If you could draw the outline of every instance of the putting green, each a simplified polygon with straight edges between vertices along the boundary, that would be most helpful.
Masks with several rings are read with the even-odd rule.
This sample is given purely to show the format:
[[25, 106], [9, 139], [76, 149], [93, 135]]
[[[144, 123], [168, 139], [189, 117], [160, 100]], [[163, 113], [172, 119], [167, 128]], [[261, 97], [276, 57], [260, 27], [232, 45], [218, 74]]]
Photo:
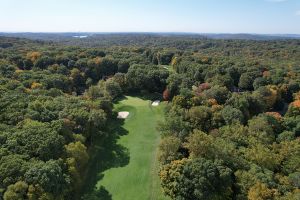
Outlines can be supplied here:
[[[115, 106], [115, 111], [127, 111], [131, 114], [122, 123], [121, 128], [114, 130], [121, 132], [117, 138], [114, 147], [110, 147], [107, 143], [106, 145], [111, 151], [108, 156], [103, 154], [108, 151], [100, 151], [99, 159], [106, 159], [108, 167], [99, 167], [99, 172], [95, 181], [95, 177], [91, 177], [92, 181], [96, 186], [95, 190], [101, 190], [101, 196], [106, 196], [102, 199], [123, 200], [164, 200], [168, 199], [162, 194], [158, 173], [157, 148], [160, 140], [160, 136], [156, 129], [157, 123], [159, 120], [163, 120], [163, 104], [156, 107], [151, 106], [151, 101], [140, 99], [141, 98], [127, 96], [124, 100], [118, 102]], [[108, 163], [112, 156], [113, 158], [110, 164]], [[104, 165], [101, 161], [98, 165]]]

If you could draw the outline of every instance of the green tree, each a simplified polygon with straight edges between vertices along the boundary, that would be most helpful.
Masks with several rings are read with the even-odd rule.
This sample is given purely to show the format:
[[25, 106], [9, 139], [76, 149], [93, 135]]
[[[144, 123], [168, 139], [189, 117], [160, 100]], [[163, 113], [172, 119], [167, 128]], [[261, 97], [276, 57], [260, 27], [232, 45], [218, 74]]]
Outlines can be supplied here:
[[22, 129], [21, 129], [10, 135], [7, 139], [7, 148], [11, 151], [18, 154], [24, 155], [28, 155], [31, 157], [36, 157], [40, 159], [45, 161], [51, 159], [59, 158], [63, 151], [64, 139], [61, 135], [58, 134], [55, 130], [50, 127], [50, 125], [35, 121], [28, 120], [24, 122]]
[[226, 123], [227, 124], [238, 123], [242, 123], [244, 122], [244, 118], [243, 113], [239, 110], [230, 106], [225, 106], [223, 110], [221, 112], [222, 116], [224, 119]]
[[184, 147], [188, 149], [191, 157], [193, 158], [204, 157], [209, 158], [213, 158], [215, 153], [216, 149], [214, 145], [214, 138], [211, 136], [201, 131], [195, 130], [193, 133], [188, 136], [187, 141], [184, 145]]
[[117, 82], [113, 79], [108, 79], [105, 83], [105, 89], [112, 98], [114, 99], [120, 96], [121, 96], [122, 92], [122, 90], [118, 82]]
[[163, 164], [169, 163], [174, 160], [176, 160], [181, 157], [178, 151], [180, 147], [181, 143], [180, 139], [176, 137], [172, 136], [167, 136], [169, 137], [164, 137], [161, 141], [159, 147], [159, 152], [158, 157], [159, 161]]
[[254, 76], [252, 75], [254, 74], [248, 73], [243, 73], [240, 78], [238, 86], [242, 89], [245, 90], [253, 90], [253, 84], [256, 77]]
[[231, 195], [232, 193], [231, 188], [232, 184], [232, 180], [231, 176], [232, 172], [229, 168], [223, 166], [222, 162], [218, 160], [213, 161], [204, 159], [203, 157], [198, 159], [190, 160], [184, 159], [180, 161], [174, 161], [171, 163], [164, 166], [160, 172], [160, 175], [162, 182], [163, 191], [169, 196], [173, 199], [197, 200], [216, 199], [231, 199]]
[[279, 167], [280, 163], [282, 160], [283, 159], [274, 152], [268, 148], [260, 144], [253, 146], [245, 152], [246, 159], [247, 159], [255, 163], [259, 166], [261, 166], [268, 169], [273, 170], [277, 169]]
[[54, 59], [50, 57], [46, 56], [42, 56], [38, 58], [37, 59], [35, 62], [34, 67], [41, 69], [47, 69], [47, 67], [53, 64], [54, 64]]
[[212, 112], [210, 108], [205, 106], [199, 106], [195, 107], [192, 107], [188, 112], [188, 120], [190, 123], [192, 128], [197, 129], [204, 131], [207, 131], [211, 129], [211, 122]]
[[81, 172], [83, 172], [88, 161], [89, 157], [87, 153], [87, 149], [84, 144], [83, 145], [80, 141], [76, 141], [78, 142], [70, 143], [65, 146], [67, 156], [70, 158], [74, 158], [76, 162], [76, 168]]
[[128, 69], [129, 69], [130, 65], [128, 61], [127, 61], [122, 60], [118, 62], [118, 72], [123, 73], [127, 73]]
[[25, 180], [28, 184], [36, 185], [42, 187], [45, 192], [49, 192], [55, 196], [63, 196], [66, 191], [67, 187], [69, 183], [69, 179], [68, 175], [64, 172], [61, 160], [50, 160], [46, 162], [38, 161], [32, 163], [28, 171], [24, 174]]
[[228, 98], [230, 94], [230, 93], [226, 87], [214, 86], [213, 87], [205, 91], [204, 94], [208, 99], [213, 99], [218, 100], [216, 101], [220, 104], [224, 104]]
[[0, 157], [0, 188], [5, 188], [10, 185], [15, 183], [19, 180], [21, 180], [23, 176], [27, 169], [28, 165], [28, 164], [25, 159], [26, 157], [22, 155], [12, 154], [11, 155], [7, 155], [3, 156]]
[[27, 196], [28, 184], [22, 181], [19, 181], [14, 184], [9, 186], [4, 194], [4, 200], [23, 200], [28, 198], [26, 198]]
[[79, 69], [75, 68], [74, 68], [69, 72], [71, 73], [70, 76], [72, 82], [74, 87], [79, 89], [76, 90], [79, 91], [80, 91], [80, 88], [85, 86], [85, 81], [83, 76]]

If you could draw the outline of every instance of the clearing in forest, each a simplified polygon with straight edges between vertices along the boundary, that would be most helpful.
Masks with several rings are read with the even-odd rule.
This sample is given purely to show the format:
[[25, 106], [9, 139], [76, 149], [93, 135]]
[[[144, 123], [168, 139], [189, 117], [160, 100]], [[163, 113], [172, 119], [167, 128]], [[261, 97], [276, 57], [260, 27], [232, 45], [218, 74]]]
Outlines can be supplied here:
[[92, 159], [92, 165], [86, 181], [86, 186], [91, 188], [95, 187], [94, 194], [89, 198], [102, 197], [99, 199], [110, 200], [163, 200], [168, 199], [162, 194], [158, 172], [157, 149], [160, 139], [160, 135], [156, 128], [158, 121], [163, 120], [163, 110], [164, 104], [155, 107], [151, 106], [151, 102], [140, 98], [127, 96], [126, 98], [118, 102], [115, 106], [115, 111], [127, 111], [131, 114], [124, 120], [119, 119], [112, 124], [112, 136], [107, 141], [103, 141], [105, 147], [98, 150], [96, 155]]

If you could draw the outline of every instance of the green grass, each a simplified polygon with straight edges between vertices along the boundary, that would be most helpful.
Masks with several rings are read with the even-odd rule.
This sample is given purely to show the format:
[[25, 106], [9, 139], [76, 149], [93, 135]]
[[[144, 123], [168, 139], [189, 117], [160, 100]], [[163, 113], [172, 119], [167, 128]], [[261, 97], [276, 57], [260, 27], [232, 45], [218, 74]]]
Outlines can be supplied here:
[[158, 174], [157, 147], [160, 140], [160, 136], [156, 129], [158, 120], [163, 120], [163, 104], [157, 107], [152, 107], [149, 101], [134, 97], [128, 97], [118, 102], [115, 106], [116, 111], [127, 111], [131, 113], [126, 120], [121, 120], [121, 122], [117, 120], [112, 123], [111, 137], [106, 140], [101, 142], [101, 147], [93, 153], [98, 153], [92, 159], [93, 161], [90, 166], [90, 170], [86, 182], [86, 192], [90, 188], [95, 188], [94, 191], [98, 192], [99, 199], [126, 200], [163, 200], [167, 199], [162, 193]]
[[164, 69], [168, 70], [169, 72], [173, 72], [174, 70], [172, 65], [158, 65]]

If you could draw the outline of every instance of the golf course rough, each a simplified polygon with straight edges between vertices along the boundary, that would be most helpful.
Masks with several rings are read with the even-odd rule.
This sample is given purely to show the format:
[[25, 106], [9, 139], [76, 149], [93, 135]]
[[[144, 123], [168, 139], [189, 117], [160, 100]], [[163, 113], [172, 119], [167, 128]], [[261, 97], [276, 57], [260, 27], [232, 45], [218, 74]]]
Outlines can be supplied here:
[[124, 135], [117, 140], [117, 144], [127, 148], [129, 156], [128, 164], [124, 166], [107, 169], [107, 170], [103, 172], [103, 178], [96, 183], [96, 188], [104, 187], [106, 191], [110, 194], [112, 200], [166, 200], [167, 198], [162, 194], [158, 172], [157, 150], [160, 139], [160, 134], [156, 129], [158, 121], [163, 120], [163, 109], [164, 105], [162, 104], [156, 107], [152, 107], [150, 101], [141, 99], [136, 97], [131, 97], [127, 96], [124, 100], [118, 102], [115, 106], [116, 111], [128, 111], [130, 114], [122, 126], [128, 133]]

